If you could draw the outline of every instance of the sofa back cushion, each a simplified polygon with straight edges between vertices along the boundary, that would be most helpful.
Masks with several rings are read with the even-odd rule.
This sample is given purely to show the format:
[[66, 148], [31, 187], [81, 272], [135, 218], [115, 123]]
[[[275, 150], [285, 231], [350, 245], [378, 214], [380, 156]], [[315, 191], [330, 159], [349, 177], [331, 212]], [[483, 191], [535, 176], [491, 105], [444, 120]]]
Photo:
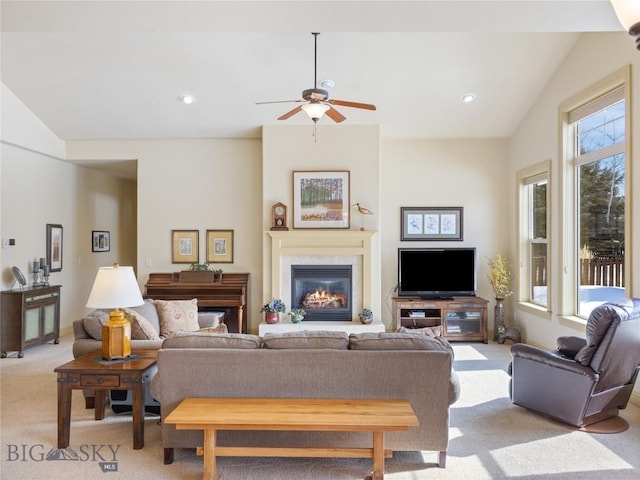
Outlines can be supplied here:
[[447, 340], [442, 337], [433, 337], [426, 335], [410, 333], [382, 332], [377, 333], [371, 332], [352, 334], [349, 337], [349, 348], [352, 350], [421, 350], [444, 351], [448, 352], [453, 356], [453, 349]]
[[206, 348], [229, 349], [256, 349], [260, 348], [260, 337], [256, 335], [233, 333], [222, 334], [216, 333], [191, 333], [181, 332], [174, 335], [164, 341], [162, 345], [162, 349], [190, 348]]
[[155, 301], [151, 299], [145, 299], [142, 305], [133, 307], [129, 307], [129, 309], [137, 313], [145, 319], [159, 335], [160, 329], [160, 325], [158, 313], [156, 308]]
[[344, 350], [348, 349], [349, 343], [349, 338], [347, 332], [327, 331], [295, 331], [297, 332], [275, 333], [265, 333], [262, 342], [263, 348], [272, 349], [335, 349]]
[[159, 340], [160, 338], [158, 331], [154, 329], [153, 325], [142, 315], [136, 311], [130, 308], [124, 308], [123, 311], [125, 319], [129, 320], [131, 327], [131, 340]]

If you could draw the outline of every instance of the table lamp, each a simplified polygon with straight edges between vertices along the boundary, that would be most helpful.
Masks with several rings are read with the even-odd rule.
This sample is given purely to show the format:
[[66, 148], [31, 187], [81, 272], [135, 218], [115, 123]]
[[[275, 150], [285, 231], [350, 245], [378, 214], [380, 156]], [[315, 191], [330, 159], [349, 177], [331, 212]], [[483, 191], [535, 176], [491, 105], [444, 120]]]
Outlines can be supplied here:
[[108, 322], [102, 326], [102, 357], [108, 360], [123, 359], [131, 355], [131, 324], [124, 316], [123, 312], [120, 308], [142, 305], [144, 303], [132, 266], [121, 266], [115, 264], [111, 267], [100, 267], [95, 278], [86, 306], [95, 309], [116, 309], [110, 312]]

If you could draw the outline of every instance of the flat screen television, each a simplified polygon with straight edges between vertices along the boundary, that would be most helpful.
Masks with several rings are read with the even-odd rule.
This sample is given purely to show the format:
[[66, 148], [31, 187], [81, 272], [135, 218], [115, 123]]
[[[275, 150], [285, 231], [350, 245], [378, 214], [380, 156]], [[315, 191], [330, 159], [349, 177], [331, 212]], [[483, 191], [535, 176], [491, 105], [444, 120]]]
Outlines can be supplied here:
[[433, 298], [447, 298], [459, 296], [476, 296], [476, 248], [398, 248], [398, 295], [408, 297]]

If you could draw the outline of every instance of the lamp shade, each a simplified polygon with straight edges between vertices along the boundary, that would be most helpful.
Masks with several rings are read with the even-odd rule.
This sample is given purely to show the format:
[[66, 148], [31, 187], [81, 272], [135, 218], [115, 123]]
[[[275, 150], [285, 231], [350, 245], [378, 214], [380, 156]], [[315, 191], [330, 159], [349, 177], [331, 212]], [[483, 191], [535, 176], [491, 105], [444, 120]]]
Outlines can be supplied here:
[[100, 267], [95, 278], [86, 306], [90, 308], [98, 309], [131, 307], [141, 305], [144, 303], [132, 266], [119, 266], [115, 265], [111, 267]]
[[611, 0], [615, 12], [621, 24], [627, 31], [631, 31], [634, 26], [640, 23], [640, 0]]

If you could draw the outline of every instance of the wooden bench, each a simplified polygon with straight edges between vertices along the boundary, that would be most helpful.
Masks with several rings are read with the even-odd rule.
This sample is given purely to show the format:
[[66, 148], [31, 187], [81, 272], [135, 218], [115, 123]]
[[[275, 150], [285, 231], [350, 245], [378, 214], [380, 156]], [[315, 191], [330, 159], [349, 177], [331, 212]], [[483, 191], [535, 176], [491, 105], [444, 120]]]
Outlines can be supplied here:
[[[204, 446], [202, 450], [204, 457], [203, 480], [217, 480], [216, 456], [267, 457], [318, 457], [373, 458], [373, 473], [366, 479], [379, 480], [384, 479], [384, 463], [385, 453], [384, 442], [384, 431], [407, 431], [409, 427], [418, 426], [419, 422], [409, 402], [405, 400], [363, 399], [326, 399], [222, 398], [186, 398], [165, 418], [165, 423], [174, 424], [178, 430], [204, 430]], [[217, 430], [257, 430], [316, 431], [369, 431], [373, 433], [373, 448], [332, 448], [328, 446], [321, 448], [284, 447], [233, 447], [216, 445]]]

